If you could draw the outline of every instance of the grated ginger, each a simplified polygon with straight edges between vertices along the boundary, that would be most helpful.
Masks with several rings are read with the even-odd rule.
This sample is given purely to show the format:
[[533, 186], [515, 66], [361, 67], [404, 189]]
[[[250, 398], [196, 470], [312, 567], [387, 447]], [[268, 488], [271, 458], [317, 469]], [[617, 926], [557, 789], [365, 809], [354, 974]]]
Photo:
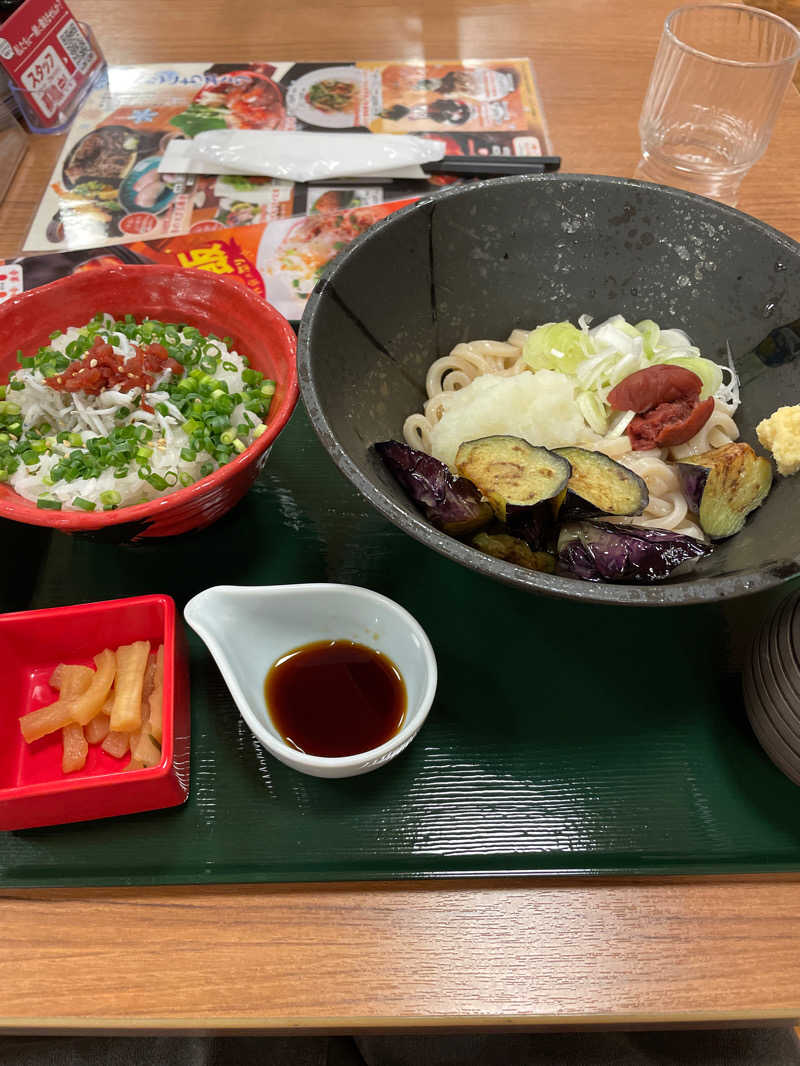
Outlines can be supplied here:
[[800, 470], [800, 405], [780, 407], [768, 418], [761, 421], [756, 428], [758, 439], [763, 446], [770, 450], [777, 465], [778, 472], [784, 476], [790, 476]]

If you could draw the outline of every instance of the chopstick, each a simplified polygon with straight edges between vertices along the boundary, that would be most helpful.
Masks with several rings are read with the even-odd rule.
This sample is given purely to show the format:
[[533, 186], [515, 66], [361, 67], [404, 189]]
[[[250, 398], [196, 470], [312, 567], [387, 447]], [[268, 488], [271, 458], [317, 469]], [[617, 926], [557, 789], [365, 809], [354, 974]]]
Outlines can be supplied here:
[[421, 169], [429, 174], [447, 174], [476, 177], [485, 176], [510, 176], [518, 174], [539, 173], [556, 171], [560, 168], [561, 158], [557, 156], [458, 156], [451, 155], [434, 162], [421, 164]]

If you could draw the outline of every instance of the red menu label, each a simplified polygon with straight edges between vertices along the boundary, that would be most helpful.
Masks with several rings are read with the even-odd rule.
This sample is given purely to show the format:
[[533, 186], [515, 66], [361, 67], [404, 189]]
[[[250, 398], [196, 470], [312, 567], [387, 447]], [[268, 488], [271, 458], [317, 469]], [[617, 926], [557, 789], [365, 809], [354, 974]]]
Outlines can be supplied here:
[[41, 118], [43, 125], [56, 125], [59, 111], [80, 89], [97, 58], [95, 53], [64, 0], [27, 0], [0, 26], [0, 62], [17, 85], [26, 92], [30, 103]]

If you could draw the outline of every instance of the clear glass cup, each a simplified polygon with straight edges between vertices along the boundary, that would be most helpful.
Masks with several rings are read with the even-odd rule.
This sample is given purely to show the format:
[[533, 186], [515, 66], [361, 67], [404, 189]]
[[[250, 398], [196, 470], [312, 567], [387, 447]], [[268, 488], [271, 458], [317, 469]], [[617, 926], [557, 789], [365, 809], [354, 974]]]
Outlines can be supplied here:
[[642, 156], [635, 175], [649, 181], [678, 187], [735, 205], [743, 176], [764, 153], [782, 100], [800, 56], [800, 33], [791, 23], [769, 12], [737, 4], [696, 4], [676, 9], [667, 17], [639, 122]]

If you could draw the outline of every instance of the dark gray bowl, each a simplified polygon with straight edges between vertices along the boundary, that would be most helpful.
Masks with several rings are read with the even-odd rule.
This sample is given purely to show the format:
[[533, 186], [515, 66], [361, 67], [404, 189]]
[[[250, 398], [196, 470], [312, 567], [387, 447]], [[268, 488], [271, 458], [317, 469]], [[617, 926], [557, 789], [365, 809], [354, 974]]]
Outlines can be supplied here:
[[423, 543], [472, 569], [527, 590], [588, 601], [640, 605], [686, 604], [742, 595], [775, 585], [800, 571], [800, 476], [777, 479], [771, 495], [738, 535], [721, 544], [688, 576], [650, 587], [589, 583], [563, 576], [541, 574], [492, 558], [434, 529], [418, 513], [370, 449], [372, 443], [401, 436], [404, 417], [423, 406], [425, 373], [432, 360], [466, 339], [505, 338], [512, 329], [591, 313], [597, 322], [618, 311], [632, 321], [651, 317], [663, 326], [683, 327], [708, 356], [724, 363], [726, 339], [730, 342], [743, 385], [743, 403], [736, 417], [744, 440], [756, 446], [755, 425], [779, 406], [800, 402], [800, 368], [794, 363], [767, 367], [752, 351], [770, 330], [800, 317], [800, 245], [757, 220], [705, 198], [659, 186], [618, 178], [561, 175], [512, 178], [456, 187], [424, 199], [379, 223], [336, 258], [311, 295], [300, 327], [298, 361], [302, 395], [318, 435], [338, 467], [384, 516]]

